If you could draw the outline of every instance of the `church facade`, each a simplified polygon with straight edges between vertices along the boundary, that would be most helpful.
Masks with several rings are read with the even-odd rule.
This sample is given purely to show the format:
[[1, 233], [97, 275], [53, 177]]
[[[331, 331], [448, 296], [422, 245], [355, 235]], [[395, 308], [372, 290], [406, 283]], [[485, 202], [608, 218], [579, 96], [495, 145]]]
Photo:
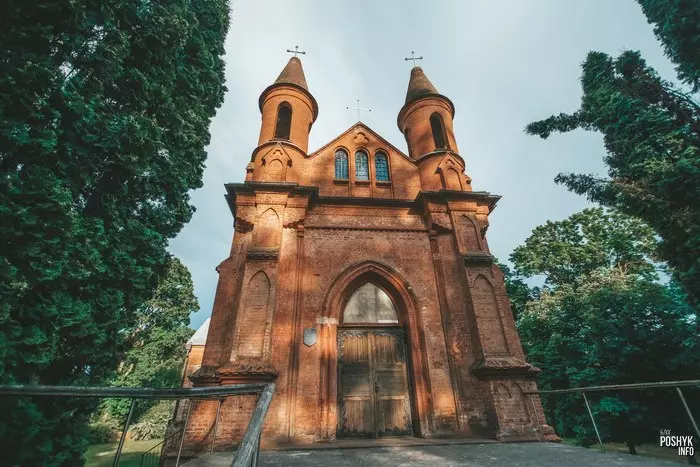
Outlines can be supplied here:
[[[473, 191], [453, 130], [454, 104], [438, 92], [419, 67], [412, 68], [405, 102], [396, 121], [408, 144], [406, 155], [360, 121], [313, 153], [308, 152], [308, 137], [319, 108], [307, 85], [300, 60], [295, 56], [259, 98], [262, 122], [258, 145], [253, 151], [244, 182], [225, 185], [235, 229], [229, 257], [218, 266], [219, 281], [200, 368], [187, 378], [195, 386], [274, 381], [277, 388], [264, 426], [263, 443], [331, 441], [343, 437], [419, 436], [474, 436], [510, 440], [536, 440], [557, 438], [546, 423], [539, 398], [526, 395], [536, 389], [535, 377], [539, 370], [526, 362], [505, 290], [503, 275], [493, 261], [486, 238], [488, 217], [500, 197], [481, 191]], [[254, 395], [229, 398], [222, 406], [215, 439], [218, 450], [240, 440], [257, 399]], [[193, 403], [185, 436], [185, 452], [208, 447], [214, 435], [217, 401]]]

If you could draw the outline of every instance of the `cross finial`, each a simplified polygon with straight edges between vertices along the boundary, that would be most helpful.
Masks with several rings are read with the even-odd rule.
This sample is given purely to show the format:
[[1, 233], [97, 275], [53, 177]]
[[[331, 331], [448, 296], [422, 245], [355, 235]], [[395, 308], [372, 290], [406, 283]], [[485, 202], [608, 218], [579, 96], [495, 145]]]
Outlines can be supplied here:
[[422, 56], [418, 57], [415, 57], [415, 52], [413, 51], [411, 51], [411, 57], [409, 57], [405, 58], [405, 62], [406, 61], [412, 60], [414, 68], [416, 65], [416, 60], [422, 60], [423, 58]]
[[351, 110], [357, 110], [358, 117], [358, 121], [360, 121], [361, 120], [360, 116], [360, 112], [362, 111], [366, 111], [371, 112], [371, 109], [367, 108], [360, 108], [360, 101], [358, 98], [356, 101], [356, 107], [352, 107], [347, 106], [346, 109]]
[[299, 45], [295, 46], [294, 50], [288, 49], [287, 50], [288, 53], [293, 53], [295, 58], [297, 55], [298, 54], [306, 54], [306, 52], [302, 51], [299, 50]]

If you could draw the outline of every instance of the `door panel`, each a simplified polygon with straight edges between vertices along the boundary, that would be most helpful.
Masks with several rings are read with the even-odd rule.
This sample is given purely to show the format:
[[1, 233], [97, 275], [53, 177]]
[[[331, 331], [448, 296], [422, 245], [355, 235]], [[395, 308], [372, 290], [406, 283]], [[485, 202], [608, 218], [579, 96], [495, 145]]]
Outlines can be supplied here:
[[377, 416], [377, 428], [378, 435], [390, 435], [410, 434], [411, 428], [410, 405], [405, 361], [403, 335], [398, 332], [375, 332], [372, 336], [374, 343], [373, 361], [375, 380], [375, 392]]
[[374, 433], [374, 394], [373, 381], [371, 376], [370, 355], [370, 337], [368, 333], [355, 333], [339, 334], [339, 373], [340, 377], [339, 386], [339, 418], [340, 422], [339, 431], [345, 436], [367, 436]]
[[338, 333], [339, 409], [338, 436], [373, 436], [411, 434], [411, 415], [404, 347], [403, 333], [400, 329], [380, 330], [346, 330], [340, 329]]

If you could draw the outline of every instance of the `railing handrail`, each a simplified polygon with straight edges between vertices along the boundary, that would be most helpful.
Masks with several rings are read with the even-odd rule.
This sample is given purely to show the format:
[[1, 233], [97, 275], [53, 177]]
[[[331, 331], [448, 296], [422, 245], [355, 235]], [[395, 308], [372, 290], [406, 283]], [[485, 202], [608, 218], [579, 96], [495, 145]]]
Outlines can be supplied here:
[[[115, 455], [113, 466], [118, 465], [128, 429], [136, 403], [136, 399], [207, 399], [238, 395], [260, 395], [257, 404], [232, 463], [233, 467], [241, 467], [256, 466], [263, 423], [273, 395], [275, 391], [275, 383], [248, 383], [220, 386], [189, 388], [143, 388], [121, 387], [76, 386], [4, 385], [0, 385], [0, 396], [61, 396], [84, 397], [113, 398], [131, 398], [131, 405]], [[192, 405], [190, 404], [184, 424], [175, 466], [179, 465], [188, 420]]]
[[652, 382], [648, 383], [636, 383], [612, 385], [593, 386], [572, 388], [569, 389], [543, 390], [531, 392], [525, 392], [525, 394], [533, 395], [544, 394], [590, 392], [605, 391], [621, 389], [640, 389], [663, 388], [672, 388], [690, 386], [700, 386], [700, 380], [686, 380], [684, 381]]
[[0, 385], [0, 396], [14, 395], [27, 396], [31, 395], [50, 396], [94, 397], [107, 398], [154, 399], [193, 399], [214, 398], [222, 396], [259, 394], [267, 387], [267, 383], [248, 383], [220, 386], [188, 388], [161, 388], [123, 387], [77, 386], [50, 386], [28, 385]]

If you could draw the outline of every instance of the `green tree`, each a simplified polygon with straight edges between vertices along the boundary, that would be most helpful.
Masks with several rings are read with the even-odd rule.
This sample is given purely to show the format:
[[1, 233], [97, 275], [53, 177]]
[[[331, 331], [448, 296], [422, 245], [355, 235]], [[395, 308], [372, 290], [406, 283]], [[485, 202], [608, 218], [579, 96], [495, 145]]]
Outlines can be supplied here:
[[[110, 377], [120, 359], [140, 305], [150, 297], [168, 261], [166, 244], [192, 216], [188, 191], [200, 186], [209, 137], [208, 126], [224, 95], [223, 46], [228, 24], [227, 0], [163, 1], [90, 0], [25, 2], [7, 0], [0, 16], [0, 265], [0, 377], [4, 383], [53, 384], [95, 384]], [[87, 418], [97, 402], [62, 398], [0, 398], [0, 447], [5, 465], [81, 465]]]
[[663, 43], [666, 55], [671, 61], [677, 65], [676, 69], [680, 80], [692, 86], [695, 91], [700, 91], [700, 3], [690, 0], [637, 0], [649, 22], [654, 25], [654, 32], [657, 38]]
[[545, 277], [545, 283], [550, 286], [573, 284], [582, 276], [587, 275], [600, 268], [615, 268], [627, 273], [642, 274], [651, 278], [656, 278], [656, 269], [652, 259], [657, 246], [657, 242], [653, 230], [637, 219], [601, 208], [589, 208], [560, 221], [549, 221], [544, 225], [536, 227], [524, 244], [516, 248], [511, 256], [517, 275], [526, 277], [541, 275]]
[[[174, 257], [155, 291], [153, 298], [139, 307], [136, 313], [136, 323], [126, 340], [129, 348], [111, 385], [135, 387], [178, 387], [181, 383], [183, 361], [186, 355], [185, 344], [194, 332], [189, 326], [190, 314], [199, 310], [198, 302], [195, 296], [191, 275], [185, 266]], [[126, 405], [113, 404], [114, 399], [106, 402], [113, 415], [125, 416], [128, 411], [128, 400]], [[149, 404], [140, 403], [140, 411], [144, 412]]]
[[[194, 332], [189, 327], [190, 315], [199, 309], [190, 273], [178, 259], [172, 258], [164, 275], [155, 291], [153, 298], [138, 308], [136, 315], [136, 323], [126, 340], [130, 348], [120, 363], [118, 372], [109, 384], [115, 386], [144, 387], [178, 387], [181, 383], [183, 364], [186, 353], [185, 344]], [[149, 423], [148, 413], [153, 412], [157, 417], [162, 412], [167, 413], [167, 408], [173, 406], [167, 400], [159, 404], [140, 400], [134, 420], [141, 424]], [[103, 402], [103, 415], [117, 417], [120, 427], [128, 412], [130, 400], [108, 399]], [[165, 424], [159, 418], [155, 424], [156, 432], [148, 434], [164, 434]], [[158, 409], [150, 410], [156, 405], [161, 405]]]
[[[685, 93], [660, 77], [642, 58], [638, 52], [624, 51], [617, 59], [600, 52], [591, 52], [583, 64], [582, 84], [583, 95], [580, 109], [571, 114], [562, 114], [529, 124], [525, 131], [547, 138], [554, 132], [566, 132], [578, 129], [601, 132], [604, 137], [609, 178], [577, 174], [559, 174], [555, 180], [574, 192], [585, 195], [591, 200], [641, 219], [650, 225], [662, 239], [659, 248], [659, 256], [670, 265], [676, 278], [684, 288], [697, 313], [700, 308], [700, 175], [700, 108], [696, 94]], [[698, 90], [700, 25], [700, 7], [697, 2], [683, 1], [639, 0], [650, 21], [654, 23], [657, 36], [663, 41], [668, 56], [677, 64], [680, 78]]]
[[[639, 220], [599, 209], [586, 210], [567, 219], [537, 227], [523, 245], [510, 256], [516, 270], [527, 277], [543, 274], [549, 286], [527, 304], [517, 323], [522, 341], [530, 362], [543, 369], [540, 379], [541, 389], [560, 389], [583, 386], [685, 379], [694, 379], [700, 366], [700, 341], [695, 329], [693, 309], [687, 304], [683, 293], [674, 282], [666, 285], [658, 281], [651, 255], [655, 243], [653, 232]], [[594, 414], [605, 440], [625, 442], [633, 453], [635, 445], [656, 440], [659, 427], [686, 433], [690, 430], [682, 407], [672, 391], [607, 392], [602, 396], [591, 396]], [[580, 395], [557, 395], [544, 399], [546, 408], [560, 435], [575, 436], [584, 446], [596, 439]]]

